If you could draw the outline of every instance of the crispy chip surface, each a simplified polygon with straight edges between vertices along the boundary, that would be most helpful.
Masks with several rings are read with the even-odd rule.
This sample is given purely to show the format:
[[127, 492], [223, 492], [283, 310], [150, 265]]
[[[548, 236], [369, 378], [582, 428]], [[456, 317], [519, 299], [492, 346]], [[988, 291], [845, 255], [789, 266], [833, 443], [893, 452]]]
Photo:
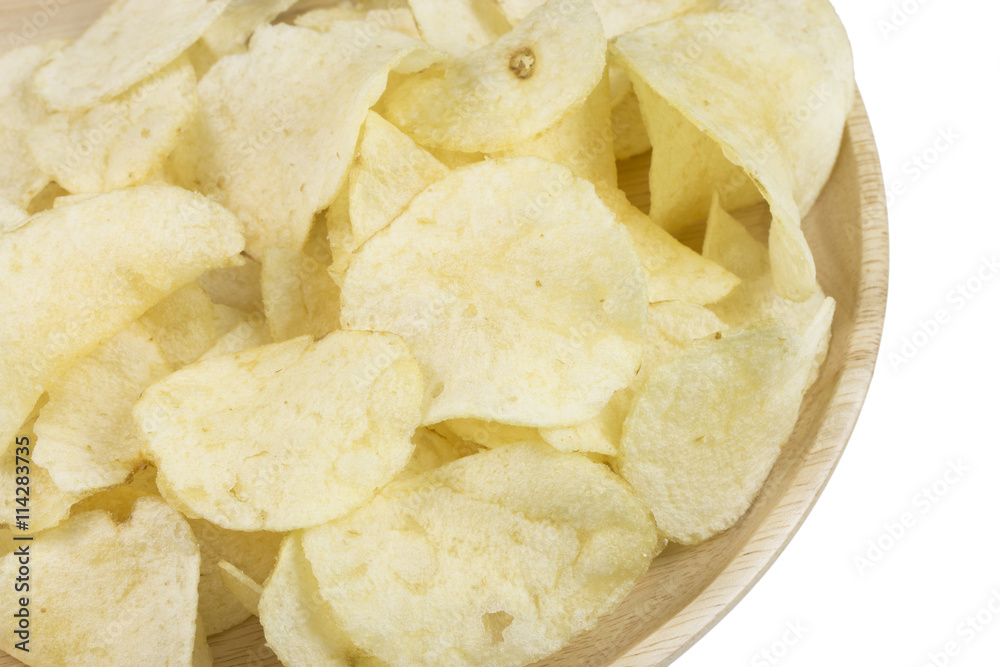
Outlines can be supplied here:
[[228, 211], [198, 195], [172, 187], [142, 186], [95, 197], [35, 215], [26, 226], [0, 237], [0, 282], [5, 288], [0, 301], [0, 344], [5, 362], [0, 372], [1, 386], [11, 388], [0, 412], [0, 448], [6, 448], [46, 386], [78, 359], [115, 334], [157, 302], [210, 268], [225, 266], [234, 260], [243, 246], [242, 226]]
[[458, 418], [470, 418], [523, 426], [568, 426], [592, 417], [616, 390], [628, 385], [638, 366], [647, 301], [645, 281], [631, 240], [586, 182], [573, 176], [566, 168], [531, 157], [478, 163], [454, 172], [419, 195], [399, 218], [361, 248], [349, 266], [342, 290], [342, 324], [345, 328], [395, 332], [406, 339], [422, 367], [425, 379], [424, 424]]
[[409, 4], [421, 35], [425, 41], [457, 57], [462, 57], [490, 44], [510, 30], [510, 25], [493, 0], [409, 0]]
[[385, 103], [386, 118], [424, 146], [463, 152], [494, 152], [510, 149], [550, 128], [566, 115], [582, 106], [604, 74], [606, 44], [599, 18], [588, 0], [551, 0], [530, 15], [516, 28], [490, 44], [460, 59], [444, 61], [421, 73], [409, 77], [387, 92]]
[[[655, 532], [648, 514], [628, 487], [608, 469], [580, 455], [559, 453], [541, 445], [510, 445], [470, 456], [387, 489], [370, 504], [340, 520], [303, 531], [302, 546], [333, 617], [355, 644], [391, 664], [469, 664], [522, 665], [558, 649], [574, 635], [594, 625], [598, 617], [614, 607], [647, 569], [655, 548]], [[444, 622], [450, 631], [439, 631]]]
[[193, 362], [203, 355], [217, 340], [216, 311], [206, 291], [197, 282], [192, 282], [178, 290], [154, 306], [140, 318], [141, 323], [146, 327], [170, 364], [178, 368]]
[[420, 371], [401, 339], [388, 333], [336, 332], [317, 342], [307, 336], [202, 361], [175, 373], [147, 390], [134, 409], [135, 417], [159, 472], [157, 484], [166, 499], [179, 504], [189, 516], [207, 519], [232, 530], [290, 530], [320, 523], [341, 515], [364, 503], [405, 466], [414, 448], [410, 439], [420, 420], [419, 406], [422, 393]]

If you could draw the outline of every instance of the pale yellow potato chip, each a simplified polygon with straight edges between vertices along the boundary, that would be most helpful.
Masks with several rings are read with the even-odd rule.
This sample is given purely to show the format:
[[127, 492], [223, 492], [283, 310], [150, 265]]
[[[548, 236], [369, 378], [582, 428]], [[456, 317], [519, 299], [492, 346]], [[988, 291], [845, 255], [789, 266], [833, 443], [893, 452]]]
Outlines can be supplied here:
[[247, 41], [257, 28], [269, 23], [293, 5], [296, 0], [231, 0], [220, 16], [210, 24], [198, 41], [217, 59], [223, 56], [245, 51]]
[[559, 649], [574, 635], [595, 625], [598, 617], [614, 608], [646, 570], [656, 547], [655, 529], [648, 513], [625, 483], [608, 469], [577, 454], [565, 454], [540, 445], [523, 444], [484, 451], [390, 487], [368, 504], [342, 519], [302, 531], [302, 547], [334, 619], [356, 645], [390, 664], [523, 665]]
[[696, 544], [732, 526], [746, 511], [764, 483], [782, 447], [794, 427], [816, 351], [795, 332], [775, 320], [752, 328], [732, 330], [696, 343], [658, 365], [638, 393], [634, 405], [624, 425], [618, 469], [652, 511], [660, 534], [668, 540], [685, 544]]
[[60, 44], [56, 41], [40, 45], [26, 45], [0, 55], [0, 197], [24, 208], [29, 208], [33, 198], [40, 193], [51, 180], [49, 176], [36, 162], [29, 148], [27, 136], [31, 127], [44, 118], [44, 110], [31, 92], [31, 79], [37, 69]]
[[[426, 427], [419, 427], [412, 438], [414, 445], [414, 451], [407, 465], [394, 479], [393, 483], [399, 482], [442, 466], [463, 457], [476, 453], [480, 449], [477, 445], [468, 443], [454, 436], [450, 437], [441, 434], [438, 430], [432, 430]], [[436, 429], [441, 425], [434, 425]]]
[[330, 520], [364, 503], [405, 466], [414, 448], [410, 439], [419, 422], [422, 387], [419, 369], [402, 340], [392, 334], [336, 331], [319, 341], [303, 337], [234, 354], [207, 359], [177, 372], [145, 391], [133, 413], [159, 472], [157, 484], [164, 497], [182, 507], [188, 516], [204, 518], [231, 530], [291, 530]]
[[213, 318], [215, 329], [219, 337], [224, 335], [244, 323], [249, 322], [252, 316], [251, 314], [240, 309], [220, 304], [212, 303]]
[[495, 157], [535, 156], [567, 166], [576, 175], [600, 186], [611, 188], [617, 187], [617, 171], [611, 126], [610, 91], [607, 74], [588, 96], [583, 106], [565, 116], [551, 128], [534, 137], [507, 150], [496, 153]]
[[[108, 513], [97, 511], [76, 516], [65, 523], [38, 536], [30, 543], [31, 590], [30, 653], [15, 651], [16, 633], [8, 631], [0, 634], [0, 649], [25, 658], [28, 665], [167, 665], [179, 667], [193, 663], [196, 636], [199, 553], [197, 543], [184, 518], [160, 500], [145, 498], [138, 500], [128, 521], [117, 525]], [[7, 582], [16, 579], [20, 556], [15, 552], [0, 559], [0, 574]], [[0, 609], [5, 618], [13, 618], [20, 596], [7, 594], [0, 596]]]
[[372, 23], [384, 29], [393, 30], [417, 39], [422, 39], [412, 11], [404, 0], [360, 0], [356, 2], [346, 0], [333, 7], [322, 7], [308, 11], [295, 17], [293, 24], [321, 31], [328, 31], [335, 23], [351, 20]]
[[604, 74], [606, 45], [599, 18], [588, 0], [551, 0], [530, 15], [516, 28], [491, 44], [460, 59], [442, 62], [421, 73], [408, 77], [387, 91], [384, 102], [386, 118], [424, 146], [463, 152], [494, 152], [508, 149], [532, 138], [555, 125], [564, 116], [582, 106]]
[[455, 151], [450, 151], [445, 149], [430, 147], [425, 149], [449, 169], [456, 169], [477, 162], [482, 161], [485, 157], [483, 153], [476, 152], [470, 153]]
[[265, 251], [262, 262], [261, 283], [264, 307], [272, 340], [278, 342], [303, 335], [320, 338], [339, 328], [340, 312], [340, 289], [329, 272], [332, 258], [325, 225], [321, 220], [315, 227], [302, 251], [278, 248], [271, 248]]
[[0, 198], [0, 234], [13, 231], [23, 226], [28, 222], [30, 215], [18, 205]]
[[542, 443], [538, 428], [511, 425], [474, 419], [451, 419], [433, 425], [433, 429], [439, 433], [445, 434], [453, 441], [462, 441], [486, 448], [494, 448], [509, 444], [525, 442]]
[[199, 276], [198, 282], [208, 293], [213, 303], [236, 308], [249, 313], [263, 312], [263, 303], [260, 282], [260, 263], [244, 255], [242, 263], [231, 266], [208, 271]]
[[226, 8], [229, 0], [176, 0], [166, 3], [156, 0], [116, 0], [80, 37], [54, 54], [37, 72], [34, 78], [36, 93], [51, 111], [83, 111], [110, 100], [150, 77], [176, 59], [201, 36], [208, 27]]
[[200, 357], [217, 341], [217, 331], [215, 321], [216, 312], [212, 302], [206, 291], [196, 282], [192, 282], [178, 290], [155, 305], [140, 318], [140, 322], [145, 326], [169, 363], [176, 368], [182, 367], [195, 361]]
[[122, 523], [129, 519], [135, 502], [140, 498], [147, 497], [161, 498], [156, 486], [156, 467], [150, 464], [144, 464], [125, 483], [90, 495], [78, 501], [72, 506], [71, 515], [73, 516], [97, 510], [108, 512], [117, 523]]
[[330, 265], [328, 270], [331, 277], [338, 286], [342, 287], [349, 266], [360, 244], [356, 242], [351, 224], [348, 191], [346, 186], [325, 213], [328, 241], [330, 245], [331, 256]]
[[38, 165], [70, 193], [105, 192], [144, 182], [157, 169], [176, 146], [184, 129], [191, 123], [198, 105], [195, 72], [186, 57], [182, 57], [118, 97], [87, 110], [51, 114], [33, 127], [28, 135], [29, 147]]
[[217, 563], [223, 585], [240, 603], [249, 613], [255, 616], [259, 615], [259, 601], [263, 589], [262, 585], [238, 568], [227, 561], [221, 560]]
[[[0, 460], [0, 526], [8, 526], [15, 535], [31, 535], [55, 526], [68, 517], [72, 506], [80, 499], [79, 495], [64, 492], [56, 485], [48, 471], [34, 460], [34, 452], [38, 441], [34, 429], [40, 410], [47, 398], [43, 397], [34, 408], [25, 423], [17, 430], [12, 438], [10, 449]], [[26, 471], [24, 466], [28, 467], [28, 490], [18, 491]], [[18, 527], [18, 520], [27, 522]]]
[[123, 483], [143, 462], [142, 443], [132, 418], [132, 407], [143, 391], [173, 370], [148, 329], [139, 323], [133, 323], [75, 364], [48, 389], [49, 401], [42, 409], [34, 428], [38, 439], [33, 456], [36, 463], [47, 468], [55, 483], [67, 494], [85, 494]]
[[[254, 34], [247, 53], [230, 56], [219, 62], [198, 84], [202, 104], [189, 137], [183, 141], [180, 149], [197, 153], [194, 186], [227, 206], [247, 224], [247, 253], [259, 260], [268, 247], [303, 248], [315, 214], [331, 204], [346, 178], [361, 127], [370, 106], [382, 95], [389, 70], [412, 71], [424, 68], [439, 57], [430, 47], [390, 30], [379, 30], [374, 36], [364, 32], [371, 24], [344, 21], [325, 33], [288, 25], [263, 26]], [[190, 156], [180, 159], [180, 164], [191, 163]], [[364, 46], [354, 38], [364, 36]]]
[[391, 124], [374, 112], [369, 112], [355, 160], [349, 175], [349, 216], [354, 243], [359, 247], [399, 215], [415, 196], [431, 184], [440, 180], [449, 173], [449, 169]]
[[165, 186], [142, 186], [98, 196], [79, 203], [36, 214], [26, 226], [0, 237], [0, 283], [5, 287], [0, 299], [0, 344], [5, 362], [0, 370], [0, 383], [8, 394], [0, 411], [0, 451], [7, 450], [15, 430], [22, 424], [44, 389], [69, 367], [166, 296], [209, 269], [227, 265], [237, 257], [244, 243], [240, 222], [229, 212], [199, 195]]
[[189, 519], [189, 523], [198, 542], [201, 553], [198, 608], [207, 635], [213, 635], [233, 627], [249, 617], [250, 613], [237, 596], [225, 586], [222, 573], [219, 567], [221, 561], [230, 562], [253, 579], [264, 581], [274, 567], [283, 534], [265, 531], [249, 532], [227, 530], [201, 519]]
[[510, 31], [511, 26], [493, 0], [409, 0], [409, 4], [421, 35], [424, 40], [456, 57], [463, 57], [494, 42], [502, 35]]
[[622, 161], [651, 150], [652, 146], [641, 113], [638, 97], [629, 82], [628, 88], [619, 101], [612, 107], [611, 116], [612, 133], [616, 160]]
[[[609, 39], [644, 26], [670, 19], [688, 12], [704, 8], [707, 0], [592, 0], [604, 26], [606, 35]], [[504, 14], [511, 23], [515, 25], [525, 18], [531, 11], [543, 4], [544, 0], [497, 0]]]
[[768, 252], [765, 245], [753, 237], [741, 223], [726, 212], [716, 198], [713, 203], [708, 220], [702, 252], [704, 256], [711, 259], [740, 277], [743, 282], [726, 297], [708, 307], [731, 327], [740, 327], [771, 319], [779, 319], [803, 336], [822, 306], [826, 297], [820, 287], [804, 302], [796, 302], [783, 298], [775, 291]]
[[628, 230], [634, 242], [643, 270], [647, 285], [648, 301], [652, 303], [663, 301], [681, 301], [698, 305], [717, 302], [730, 293], [740, 282], [739, 278], [714, 262], [703, 257], [675, 239], [629, 202], [621, 190], [597, 187], [597, 191], [602, 200]]
[[247, 315], [231, 329], [219, 337], [210, 349], [203, 354], [201, 359], [205, 359], [232, 354], [272, 343], [269, 324], [262, 312], [256, 312]]
[[470, 418], [522, 426], [567, 426], [593, 417], [616, 390], [628, 385], [638, 368], [647, 301], [645, 280], [630, 237], [586, 182], [559, 165], [534, 158], [515, 158], [478, 163], [457, 171], [422, 192], [392, 224], [365, 244], [350, 263], [341, 293], [343, 328], [396, 332], [407, 341], [421, 365], [425, 378], [424, 424], [432, 424], [449, 419]]
[[340, 627], [329, 606], [321, 596], [312, 568], [302, 551], [299, 533], [295, 532], [288, 535], [283, 541], [276, 566], [264, 586], [259, 603], [259, 617], [267, 643], [286, 667], [373, 667], [380, 664], [358, 650]]
[[[716, 12], [684, 16], [619, 37], [612, 50], [632, 76], [654, 147], [650, 179], [653, 220], [668, 227], [687, 224], [697, 212], [706, 217], [713, 189], [722, 189], [724, 206], [737, 207], [750, 188], [740, 184], [737, 169], [743, 170], [770, 205], [773, 218], [769, 245], [776, 290], [785, 297], [802, 302], [815, 291], [815, 265], [800, 228], [800, 216], [815, 198], [835, 159], [848, 107], [841, 98], [826, 104], [823, 91], [831, 85], [832, 70], [812, 51], [800, 47], [810, 23], [801, 23], [793, 30], [799, 37], [786, 39], [791, 19], [771, 27], [752, 14], [740, 12]], [[684, 148], [703, 146], [707, 138], [718, 145], [720, 153], [703, 152], [700, 160]], [[662, 135], [672, 127], [679, 130], [675, 139]], [[743, 122], [748, 116], [757, 119], [754, 123]]]

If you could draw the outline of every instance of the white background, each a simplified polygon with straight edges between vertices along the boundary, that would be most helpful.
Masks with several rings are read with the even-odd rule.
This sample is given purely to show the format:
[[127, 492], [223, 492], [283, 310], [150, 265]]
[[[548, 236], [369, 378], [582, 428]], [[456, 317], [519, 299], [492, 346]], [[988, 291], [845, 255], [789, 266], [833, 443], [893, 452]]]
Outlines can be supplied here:
[[[986, 0], [833, 0], [853, 42], [857, 79], [872, 120], [887, 186], [895, 182], [900, 195], [890, 197], [890, 286], [887, 319], [875, 376], [857, 428], [831, 481], [797, 536], [762, 580], [720, 624], [676, 662], [673, 667], [786, 666], [972, 667], [1000, 665], [1000, 284], [1000, 214], [995, 204], [1000, 186], [1000, 3]], [[944, 323], [933, 326], [936, 313]]]

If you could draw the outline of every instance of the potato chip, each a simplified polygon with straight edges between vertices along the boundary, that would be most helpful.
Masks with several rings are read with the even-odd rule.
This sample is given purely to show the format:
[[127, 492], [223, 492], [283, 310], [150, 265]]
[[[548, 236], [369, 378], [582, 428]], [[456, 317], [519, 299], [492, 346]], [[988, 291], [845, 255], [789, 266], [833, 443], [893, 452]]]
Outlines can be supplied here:
[[232, 354], [274, 342], [271, 337], [268, 322], [262, 312], [249, 314], [231, 329], [219, 337], [211, 348], [202, 355], [201, 359], [205, 359]]
[[431, 184], [445, 177], [449, 169], [375, 112], [369, 112], [360, 144], [349, 178], [349, 215], [354, 243], [359, 246], [385, 227], [403, 211], [413, 198]]
[[428, 471], [436, 469], [446, 464], [468, 455], [476, 453], [480, 448], [476, 445], [467, 443], [455, 437], [446, 437], [438, 432], [425, 427], [419, 427], [412, 438], [414, 445], [414, 451], [407, 465], [394, 479], [393, 483], [397, 483]]
[[263, 588], [260, 584], [241, 570], [227, 561], [221, 560], [217, 563], [223, 585], [240, 603], [250, 613], [255, 616], [259, 615], [259, 602]]
[[645, 281], [631, 240], [586, 182], [573, 176], [567, 168], [532, 157], [482, 162], [457, 171], [422, 192], [388, 228], [368, 241], [352, 260], [341, 291], [343, 328], [396, 332], [406, 340], [420, 362], [425, 378], [424, 423], [432, 424], [449, 419], [470, 418], [522, 426], [567, 426], [593, 417], [616, 390], [628, 385], [638, 368], [647, 301]]
[[264, 581], [274, 567], [283, 534], [265, 531], [247, 532], [226, 530], [202, 519], [188, 519], [199, 546], [201, 555], [198, 608], [207, 635], [213, 635], [235, 626], [249, 617], [250, 613], [237, 596], [225, 586], [219, 565], [223, 561], [233, 563], [250, 577]]
[[510, 445], [473, 455], [386, 489], [369, 504], [342, 519], [302, 531], [302, 547], [334, 619], [356, 645], [390, 664], [523, 665], [558, 649], [574, 635], [595, 625], [598, 617], [614, 608], [647, 569], [657, 544], [652, 519], [626, 484], [608, 469], [577, 454], [564, 454], [539, 445]]
[[23, 226], [28, 222], [30, 215], [21, 207], [6, 200], [0, 198], [0, 234], [2, 234], [13, 231]]
[[445, 435], [452, 441], [462, 441], [476, 445], [480, 447], [494, 448], [509, 444], [525, 442], [539, 443], [543, 442], [537, 428], [482, 421], [475, 419], [452, 419], [432, 425], [434, 430]]
[[168, 375], [173, 370], [147, 328], [140, 324], [134, 323], [75, 364], [48, 389], [49, 401], [42, 409], [34, 428], [38, 439], [33, 456], [36, 463], [45, 467], [59, 488], [69, 494], [84, 494], [123, 483], [143, 461], [142, 443], [132, 418], [132, 407], [143, 391], [156, 381]]
[[54, 54], [38, 71], [34, 78], [36, 93], [51, 111], [85, 111], [110, 100], [150, 77], [176, 59], [193, 44], [228, 5], [228, 0], [175, 0], [165, 3], [155, 0], [116, 0], [79, 38]]
[[[593, 4], [600, 16], [606, 35], [609, 39], [644, 26], [660, 22], [683, 14], [689, 11], [703, 8], [707, 0], [594, 0]], [[544, 0], [497, 0], [506, 18], [515, 25], [525, 18], [531, 11], [543, 4]]]
[[423, 146], [463, 152], [495, 152], [509, 149], [534, 137], [555, 125], [561, 118], [582, 106], [604, 74], [606, 44], [599, 18], [588, 0], [549, 0], [514, 29], [491, 44], [460, 59], [442, 62], [421, 73], [408, 77], [386, 93], [384, 102], [386, 118]]
[[727, 297], [708, 307], [731, 327], [740, 327], [771, 319], [779, 319], [803, 336], [827, 298], [820, 287], [804, 302], [791, 301], [782, 297], [775, 291], [767, 248], [752, 236], [742, 224], [726, 212], [716, 198], [709, 215], [702, 254], [727, 268], [743, 280]]
[[80, 500], [73, 505], [71, 511], [71, 516], [77, 515], [98, 510], [108, 512], [117, 523], [122, 523], [128, 520], [135, 502], [140, 498], [147, 497], [161, 498], [156, 486], [156, 468], [150, 464], [144, 464], [138, 470], [134, 472], [126, 483], [92, 494]]
[[311, 566], [303, 553], [298, 532], [288, 535], [283, 541], [276, 566], [264, 586], [259, 603], [259, 616], [268, 645], [286, 667], [361, 667], [378, 665], [359, 651], [340, 627], [329, 606], [322, 598]]
[[740, 282], [739, 278], [714, 262], [703, 257], [675, 239], [629, 202], [624, 193], [619, 190], [599, 187], [597, 191], [602, 200], [628, 230], [634, 242], [643, 270], [647, 285], [648, 300], [652, 303], [662, 301], [682, 301], [693, 304], [701, 305], [718, 301], [730, 293]]
[[535, 156], [567, 166], [574, 174], [597, 185], [612, 188], [617, 186], [617, 175], [611, 127], [610, 91], [607, 74], [588, 96], [583, 106], [565, 116], [552, 127], [537, 136], [510, 149], [496, 153], [496, 157]]
[[493, 0], [408, 0], [421, 35], [424, 40], [456, 57], [463, 57], [494, 42], [502, 35], [510, 31], [511, 26]]
[[461, 167], [481, 161], [485, 158], [484, 154], [479, 152], [470, 153], [455, 151], [450, 151], [445, 149], [430, 147], [425, 147], [433, 156], [443, 164], [450, 169], [457, 169]]
[[44, 110], [30, 92], [31, 79], [36, 70], [61, 43], [55, 42], [39, 45], [28, 45], [0, 54], [0, 198], [27, 209], [35, 196], [52, 180], [37, 164], [28, 147], [27, 134], [31, 127], [44, 117]]
[[372, 23], [383, 29], [393, 30], [417, 39], [422, 38], [418, 29], [411, 9], [406, 3], [393, 0], [359, 0], [355, 2], [348, 1], [333, 7], [320, 7], [306, 12], [294, 18], [294, 24], [320, 31], [328, 31], [335, 23], [351, 20]]
[[619, 101], [612, 106], [611, 121], [613, 141], [616, 159], [622, 161], [651, 150], [652, 146], [642, 117], [638, 98], [630, 82], [628, 88]]
[[340, 312], [340, 289], [328, 271], [332, 260], [325, 224], [316, 224], [303, 250], [270, 248], [265, 251], [262, 263], [261, 284], [265, 310], [272, 340], [278, 342], [303, 335], [319, 338], [339, 328]]
[[0, 299], [0, 344], [5, 362], [0, 370], [0, 384], [6, 388], [7, 398], [0, 410], [0, 451], [4, 451], [46, 386], [79, 359], [126, 326], [154, 304], [210, 268], [225, 266], [238, 256], [244, 242], [239, 221], [226, 210], [200, 196], [172, 187], [143, 186], [94, 197], [80, 203], [37, 214], [22, 229], [0, 236], [0, 282], [5, 288]]
[[360, 129], [370, 106], [381, 96], [390, 70], [413, 71], [426, 67], [438, 57], [429, 47], [388, 29], [369, 36], [371, 24], [344, 21], [325, 33], [287, 25], [264, 26], [255, 33], [247, 53], [234, 55], [219, 62], [198, 84], [202, 104], [190, 136], [181, 147], [198, 153], [194, 185], [232, 210], [247, 226], [247, 253], [259, 260], [268, 246], [300, 250], [306, 241], [314, 215], [331, 204], [347, 175]]
[[184, 56], [116, 98], [84, 111], [51, 114], [33, 127], [28, 136], [29, 146], [38, 165], [70, 193], [105, 192], [144, 182], [163, 162], [177, 144], [183, 130], [192, 122], [198, 102], [194, 69]]
[[36, 533], [55, 526], [69, 516], [72, 506], [80, 499], [80, 495], [63, 492], [55, 483], [46, 469], [39, 464], [31, 465], [29, 485], [30, 498], [25, 502], [23, 492], [16, 491], [18, 478], [23, 476], [23, 467], [19, 472], [18, 467], [24, 465], [23, 461], [18, 461], [16, 456], [24, 458], [24, 450], [12, 451], [16, 438], [16, 447], [23, 447], [27, 438], [28, 461], [34, 461], [37, 438], [34, 429], [40, 410], [47, 398], [43, 397], [34, 408], [28, 418], [11, 439], [12, 450], [0, 459], [0, 527], [7, 525], [13, 528], [18, 518], [23, 520], [25, 506], [28, 510], [27, 529], [16, 531], [20, 535]]
[[399, 337], [382, 333], [336, 332], [317, 342], [305, 337], [205, 360], [177, 372], [147, 390], [133, 411], [159, 472], [157, 483], [164, 497], [182, 507], [188, 516], [206, 519], [232, 530], [289, 530], [327, 521], [364, 503], [405, 466], [413, 450], [410, 438], [420, 420], [419, 405], [422, 389], [418, 366]]
[[[793, 46], [809, 38], [787, 39], [752, 14], [737, 12], [692, 14], [619, 37], [612, 49], [632, 75], [654, 148], [650, 179], [653, 219], [669, 229], [689, 223], [694, 216], [706, 217], [713, 189], [722, 187], [725, 207], [736, 208], [751, 188], [739, 183], [737, 168], [744, 170], [769, 203], [773, 218], [769, 243], [776, 290], [786, 298], [802, 301], [815, 291], [815, 265], [800, 228], [800, 216], [818, 192], [817, 184], [824, 182], [836, 157], [848, 106], [839, 99], [827, 104], [822, 91], [830, 85], [830, 70], [812, 52]], [[702, 151], [706, 138], [717, 144], [722, 155]], [[759, 119], [754, 124], [741, 121], [747, 116]], [[705, 35], [718, 35], [705, 45]], [[679, 132], [666, 137], [672, 127]]]
[[754, 327], [734, 330], [701, 341], [658, 365], [640, 391], [624, 426], [618, 468], [656, 518], [658, 530], [667, 540], [695, 545], [731, 526], [742, 516], [762, 486], [795, 423], [808, 378], [801, 370], [811, 368], [816, 350], [785, 325], [774, 321]]
[[140, 321], [147, 329], [169, 363], [178, 368], [194, 362], [200, 357], [217, 341], [217, 331], [215, 321], [215, 309], [206, 291], [194, 281], [178, 290], [154, 306], [141, 317]]
[[[192, 532], [180, 515], [158, 499], [139, 499], [129, 520], [119, 525], [105, 512], [88, 512], [36, 537], [31, 544], [31, 602], [30, 653], [16, 652], [32, 665], [192, 665], [196, 636], [199, 551]], [[0, 561], [0, 575], [7, 581], [15, 581], [19, 564], [17, 554], [9, 554]], [[0, 595], [0, 609], [5, 618], [12, 618], [18, 605], [18, 595]], [[15, 632], [4, 632], [0, 638], [0, 648], [14, 655]]]
[[201, 36], [198, 44], [205, 48], [216, 60], [224, 56], [245, 51], [248, 39], [257, 28], [269, 23], [293, 5], [296, 0], [231, 0], [218, 18], [210, 24]]
[[263, 312], [263, 302], [261, 293], [260, 276], [261, 267], [260, 263], [244, 255], [240, 264], [211, 270], [204, 273], [198, 278], [199, 285], [206, 290], [213, 303], [236, 308], [248, 313]]

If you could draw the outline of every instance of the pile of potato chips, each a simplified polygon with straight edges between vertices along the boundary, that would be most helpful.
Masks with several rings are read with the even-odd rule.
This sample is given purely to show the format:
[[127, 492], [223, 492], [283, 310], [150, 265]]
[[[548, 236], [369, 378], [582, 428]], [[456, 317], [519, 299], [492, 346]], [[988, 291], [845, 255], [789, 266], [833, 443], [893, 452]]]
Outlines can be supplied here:
[[[269, 645], [285, 665], [524, 665], [557, 651], [621, 602], [666, 542], [695, 545], [731, 527], [749, 507], [794, 428], [800, 405], [827, 353], [834, 303], [820, 291], [801, 223], [832, 171], [854, 92], [852, 56], [843, 28], [827, 0], [337, 0], [117, 0], [78, 40], [24, 44], [0, 56], [0, 370], [4, 397], [0, 413], [0, 580], [5, 588], [18, 571], [12, 538], [32, 535], [31, 652], [18, 651], [10, 633], [0, 633], [0, 647], [30, 665], [211, 664], [207, 637], [258, 615]], [[651, 150], [648, 216], [618, 189], [618, 162]], [[15, 524], [15, 442], [26, 435], [31, 443], [30, 525]], [[773, 220], [766, 246], [730, 213], [767, 202]], [[11, 619], [17, 597], [4, 594], [0, 614]]]

